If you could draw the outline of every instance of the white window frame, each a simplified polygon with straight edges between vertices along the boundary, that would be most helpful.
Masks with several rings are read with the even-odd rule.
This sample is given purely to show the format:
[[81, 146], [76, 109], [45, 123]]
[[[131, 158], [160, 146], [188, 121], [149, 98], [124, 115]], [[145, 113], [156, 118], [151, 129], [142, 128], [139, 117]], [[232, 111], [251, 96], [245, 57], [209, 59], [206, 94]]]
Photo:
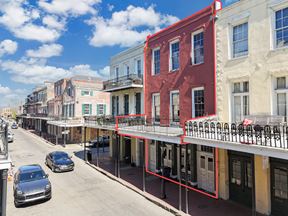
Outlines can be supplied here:
[[174, 91], [170, 91], [170, 120], [171, 118], [170, 123], [176, 124], [174, 123], [179, 123], [180, 121], [180, 115], [179, 118], [179, 122], [174, 122], [173, 120], [172, 105], [172, 94], [178, 93], [179, 101], [179, 105], [178, 103], [179, 109], [179, 113], [180, 111], [180, 95], [179, 90], [172, 90]]
[[277, 48], [276, 41], [276, 24], [275, 26], [276, 20], [276, 11], [284, 9], [288, 7], [288, 2], [284, 1], [280, 2], [272, 5], [270, 5], [270, 9], [271, 23], [271, 50], [287, 49], [288, 47], [288, 46], [278, 47]]
[[141, 73], [139, 74], [143, 75], [143, 69], [142, 64], [143, 66], [142, 61], [142, 60], [139, 56], [139, 58], [135, 58], [135, 62], [134, 60], [135, 64], [135, 73], [138, 77], [138, 61], [140, 61], [140, 67]]
[[[160, 66], [160, 69], [159, 73], [156, 74], [155, 71], [155, 66], [154, 62], [155, 64], [154, 59], [155, 55], [154, 57], [154, 52], [158, 50], [160, 51], [160, 47], [155, 47], [157, 48], [152, 49], [152, 66], [151, 64], [152, 68], [152, 75], [156, 75], [160, 74], [161, 68]], [[160, 64], [161, 66], [161, 54], [160, 56]]]
[[199, 65], [204, 63], [205, 61], [205, 51], [203, 57], [203, 62], [195, 63], [194, 58], [195, 57], [194, 54], [194, 39], [195, 35], [197, 35], [203, 32], [203, 50], [204, 48], [204, 42], [205, 44], [204, 35], [204, 31], [202, 28], [192, 33], [191, 38], [191, 48], [192, 46], [191, 53], [191, 59], [192, 65]]
[[[274, 92], [274, 96], [273, 105], [274, 103], [273, 109], [273, 113], [276, 115], [278, 115], [278, 107], [277, 98], [277, 94], [285, 93], [286, 95], [286, 120], [287, 122], [288, 114], [288, 76], [280, 76], [278, 77], [273, 77], [273, 88], [272, 88]], [[280, 77], [285, 77], [286, 81], [285, 86], [285, 88], [281, 89], [277, 89], [277, 78], [282, 78]]]
[[157, 122], [155, 120], [155, 112], [154, 108], [155, 102], [155, 97], [158, 96], [159, 96], [160, 104], [160, 116], [161, 114], [161, 100], [160, 93], [153, 93], [152, 96], [152, 118], [154, 119], [154, 123], [156, 123], [161, 123], [157, 121]]
[[[169, 71], [172, 72], [176, 71], [180, 69], [180, 40], [178, 39], [174, 39], [176, 40], [171, 40], [173, 41], [169, 42]], [[175, 69], [172, 69], [172, 45], [177, 43], [178, 43], [179, 43], [179, 67]]]
[[[230, 34], [230, 52], [231, 50], [230, 55], [231, 59], [245, 58], [245, 57], [249, 56], [249, 24], [248, 17], [243, 19], [236, 22], [232, 24], [234, 25], [231, 25]], [[234, 31], [234, 27], [236, 27], [240, 25], [244, 24], [247, 23], [247, 35], [248, 33], [247, 40], [248, 50], [246, 54], [245, 55], [237, 56], [234, 57], [234, 43], [233, 39], [234, 35], [233, 36]]]
[[[236, 96], [240, 96], [241, 98], [241, 107], [240, 114], [243, 118], [244, 116], [243, 110], [244, 108], [244, 99], [242, 99], [246, 96], [248, 96], [248, 116], [250, 113], [250, 94], [249, 96], [250, 90], [250, 84], [249, 80], [244, 80], [246, 81], [240, 80], [242, 81], [235, 81], [231, 83], [231, 102], [232, 102], [231, 106], [232, 110], [231, 115], [232, 113], [232, 118], [231, 118], [233, 122], [236, 122], [235, 116], [234, 97]], [[233, 93], [234, 89], [234, 84], [236, 83], [240, 83], [240, 90], [243, 91], [243, 84], [244, 82], [248, 82], [249, 86], [249, 88], [248, 92], [245, 92]]]
[[197, 88], [192, 88], [192, 118], [195, 118], [195, 103], [194, 92], [196, 91], [203, 90], [204, 92], [204, 107], [205, 105], [205, 88], [203, 87], [195, 87]]

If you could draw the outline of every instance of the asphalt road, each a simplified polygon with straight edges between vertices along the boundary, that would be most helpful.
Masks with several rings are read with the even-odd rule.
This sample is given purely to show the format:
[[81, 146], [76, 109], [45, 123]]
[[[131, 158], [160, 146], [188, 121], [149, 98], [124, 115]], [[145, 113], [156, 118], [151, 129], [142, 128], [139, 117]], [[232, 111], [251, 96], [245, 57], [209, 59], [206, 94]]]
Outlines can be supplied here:
[[13, 170], [16, 171], [18, 167], [22, 165], [39, 163], [44, 168], [45, 172], [49, 174], [49, 178], [52, 184], [52, 199], [46, 202], [42, 202], [17, 208], [15, 208], [13, 200], [13, 180], [8, 182], [8, 189], [7, 212], [7, 216], [104, 216], [109, 215], [138, 216], [171, 215], [170, 213], [150, 202], [143, 197], [129, 189], [103, 175], [84, 163], [83, 161], [75, 156], [71, 159], [75, 162], [75, 169], [73, 172], [61, 173], [54, 173], [47, 167], [44, 164], [45, 155], [49, 152], [60, 149], [65, 151], [72, 155], [73, 153], [81, 150], [80, 146], [69, 146], [65, 148], [58, 146], [51, 146], [38, 138], [28, 133], [22, 129], [13, 130], [14, 136], [14, 142], [9, 144], [9, 149], [11, 158], [15, 166]]

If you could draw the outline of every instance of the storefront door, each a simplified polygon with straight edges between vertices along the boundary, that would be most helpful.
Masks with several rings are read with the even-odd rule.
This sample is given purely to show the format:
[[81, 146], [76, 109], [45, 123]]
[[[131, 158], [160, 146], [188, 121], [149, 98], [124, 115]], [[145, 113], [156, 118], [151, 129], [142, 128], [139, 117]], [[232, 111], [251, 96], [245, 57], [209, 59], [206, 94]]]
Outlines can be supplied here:
[[278, 162], [271, 160], [271, 207], [272, 215], [275, 216], [279, 216], [286, 215], [288, 211], [288, 166], [287, 162], [285, 163]]
[[252, 207], [252, 187], [254, 177], [252, 168], [253, 158], [252, 156], [248, 156], [235, 154], [229, 154], [229, 191], [230, 199], [234, 201], [242, 204], [249, 207]]

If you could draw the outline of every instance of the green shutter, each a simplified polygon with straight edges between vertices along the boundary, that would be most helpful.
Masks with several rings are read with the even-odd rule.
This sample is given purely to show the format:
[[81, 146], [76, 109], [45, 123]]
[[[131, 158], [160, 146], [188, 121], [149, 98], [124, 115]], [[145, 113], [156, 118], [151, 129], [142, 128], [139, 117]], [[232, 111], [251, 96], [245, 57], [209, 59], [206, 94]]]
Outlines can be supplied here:
[[99, 114], [99, 104], [96, 104], [96, 112], [98, 116]]
[[84, 92], [85, 91], [81, 90], [81, 95], [84, 96]]
[[104, 115], [106, 115], [106, 104], [103, 105], [104, 109]]
[[84, 115], [84, 110], [85, 106], [86, 105], [82, 104], [82, 115]]
[[92, 104], [90, 104], [89, 107], [89, 114], [92, 115]]
[[90, 91], [90, 96], [93, 96], [93, 90]]

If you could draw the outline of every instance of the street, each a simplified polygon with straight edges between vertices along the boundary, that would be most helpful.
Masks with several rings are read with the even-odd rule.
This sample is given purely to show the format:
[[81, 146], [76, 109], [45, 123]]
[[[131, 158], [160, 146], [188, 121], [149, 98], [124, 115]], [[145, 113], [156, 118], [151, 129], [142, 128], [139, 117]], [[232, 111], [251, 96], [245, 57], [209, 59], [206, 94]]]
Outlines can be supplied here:
[[[171, 215], [170, 213], [150, 202], [138, 194], [116, 182], [101, 174], [86, 164], [72, 153], [82, 150], [80, 146], [68, 146], [64, 148], [60, 146], [52, 146], [38, 138], [21, 129], [11, 131], [14, 133], [14, 142], [9, 144], [9, 150], [12, 161], [15, 166], [13, 170], [15, 173], [19, 166], [29, 164], [40, 164], [48, 175], [52, 185], [52, 200], [45, 202], [41, 202], [34, 205], [26, 205], [19, 208], [15, 208], [13, 200], [13, 182], [11, 179], [8, 183], [7, 214], [9, 216], [75, 216], [81, 215], [89, 216], [120, 215], [131, 216]], [[73, 156], [72, 159], [75, 163], [75, 169], [73, 172], [61, 173], [53, 173], [44, 163], [45, 157], [47, 153], [56, 150], [63, 150]]]

